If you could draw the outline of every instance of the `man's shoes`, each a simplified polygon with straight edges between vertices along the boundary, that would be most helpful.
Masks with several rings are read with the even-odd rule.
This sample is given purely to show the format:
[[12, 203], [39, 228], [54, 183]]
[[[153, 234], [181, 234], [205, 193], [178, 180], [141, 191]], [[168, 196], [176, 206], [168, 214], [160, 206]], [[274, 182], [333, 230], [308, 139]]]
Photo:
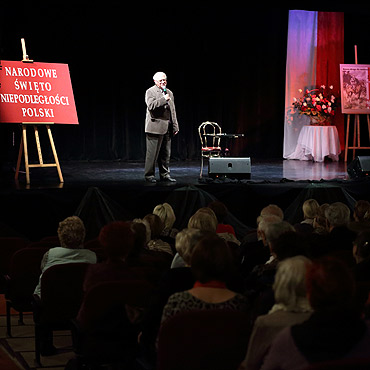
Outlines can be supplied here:
[[174, 183], [177, 181], [169, 176], [164, 176], [166, 177], [162, 177], [161, 180], [163, 182], [170, 182]]
[[149, 177], [145, 179], [147, 181], [145, 182], [151, 183], [155, 183], [158, 181], [153, 177]]

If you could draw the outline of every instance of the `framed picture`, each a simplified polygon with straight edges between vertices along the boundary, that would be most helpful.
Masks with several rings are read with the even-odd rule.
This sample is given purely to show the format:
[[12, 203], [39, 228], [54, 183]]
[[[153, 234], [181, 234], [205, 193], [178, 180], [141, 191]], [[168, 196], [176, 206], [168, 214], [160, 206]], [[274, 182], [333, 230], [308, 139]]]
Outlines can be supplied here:
[[370, 73], [370, 65], [352, 64], [340, 64], [341, 101], [342, 113], [351, 114], [370, 114], [370, 83], [369, 79]]

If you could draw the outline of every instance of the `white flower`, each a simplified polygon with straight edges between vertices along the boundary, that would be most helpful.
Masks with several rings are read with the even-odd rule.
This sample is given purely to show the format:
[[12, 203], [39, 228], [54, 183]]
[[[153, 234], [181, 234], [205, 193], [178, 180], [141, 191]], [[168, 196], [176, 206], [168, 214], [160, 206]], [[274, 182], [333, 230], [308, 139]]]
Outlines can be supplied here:
[[333, 85], [331, 85], [328, 87], [332, 90], [333, 89]]
[[301, 89], [298, 90], [301, 94], [303, 90]]
[[325, 89], [327, 87], [324, 85], [319, 86], [323, 89]]

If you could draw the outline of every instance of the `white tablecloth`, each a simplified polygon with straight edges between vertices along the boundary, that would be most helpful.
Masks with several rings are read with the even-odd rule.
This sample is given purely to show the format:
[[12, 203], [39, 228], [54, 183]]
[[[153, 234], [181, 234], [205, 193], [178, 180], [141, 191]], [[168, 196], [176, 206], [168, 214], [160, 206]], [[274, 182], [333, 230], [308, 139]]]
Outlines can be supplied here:
[[318, 126], [306, 125], [308, 126], [303, 126], [299, 135], [295, 152], [290, 155], [288, 159], [311, 160], [318, 162], [323, 162], [326, 155], [334, 161], [338, 161], [341, 152], [340, 143], [336, 126]]

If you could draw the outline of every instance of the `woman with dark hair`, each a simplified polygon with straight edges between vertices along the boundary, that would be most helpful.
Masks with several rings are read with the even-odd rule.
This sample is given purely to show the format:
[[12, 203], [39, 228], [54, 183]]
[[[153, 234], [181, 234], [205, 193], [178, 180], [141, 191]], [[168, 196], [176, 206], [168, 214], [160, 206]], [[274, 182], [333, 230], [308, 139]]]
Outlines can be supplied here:
[[327, 257], [316, 261], [307, 267], [306, 280], [307, 297], [314, 312], [310, 318], [303, 323], [284, 329], [274, 340], [261, 369], [266, 370], [274, 369], [289, 370], [306, 368], [310, 364], [346, 359], [368, 358], [370, 343], [370, 326], [361, 319], [359, 312], [355, 306], [355, 283], [352, 273], [344, 263], [331, 257]]
[[105, 261], [89, 266], [84, 281], [84, 290], [86, 291], [96, 284], [103, 281], [113, 281], [131, 278], [137, 278], [136, 274], [131, 271], [126, 261], [127, 258], [134, 245], [135, 239], [134, 233], [131, 229], [131, 225], [127, 222], [121, 221], [115, 221], [104, 226], [99, 233], [99, 241], [103, 248], [107, 257]]
[[162, 323], [172, 316], [184, 311], [210, 309], [221, 309], [237, 311], [242, 311], [247, 310], [248, 306], [247, 298], [245, 296], [228, 289], [227, 282], [231, 278], [235, 268], [233, 256], [227, 243], [222, 239], [216, 235], [212, 235], [201, 240], [195, 247], [191, 257], [191, 268], [195, 281], [193, 288], [188, 290], [171, 295], [163, 311], [162, 319]]

